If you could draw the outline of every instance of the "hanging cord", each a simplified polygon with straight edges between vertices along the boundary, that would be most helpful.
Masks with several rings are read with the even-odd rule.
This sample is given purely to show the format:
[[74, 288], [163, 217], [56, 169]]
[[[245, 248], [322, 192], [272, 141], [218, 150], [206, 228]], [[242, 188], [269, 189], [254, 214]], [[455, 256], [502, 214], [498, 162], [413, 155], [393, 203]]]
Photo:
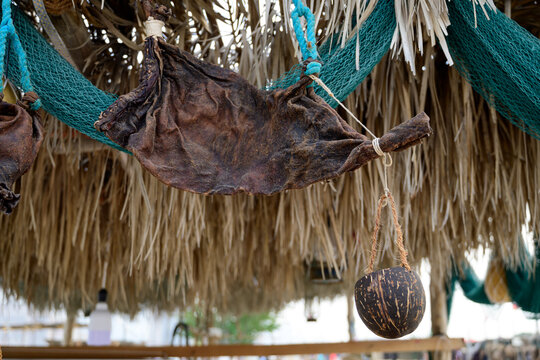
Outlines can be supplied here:
[[104, 262], [103, 269], [103, 273], [101, 285], [101, 289], [105, 289], [106, 288], [107, 272], [108, 264], [108, 260], [105, 260]]
[[[310, 61], [307, 65], [305, 74], [309, 76], [320, 73], [321, 67], [321, 63], [317, 62], [318, 55], [315, 36], [315, 17], [309, 8], [302, 3], [302, 0], [293, 0], [295, 8], [291, 14], [295, 34], [301, 50], [303, 59], [305, 61]], [[301, 22], [300, 17], [304, 17], [306, 20], [306, 32], [304, 33]]]
[[[371, 131], [344, 105], [337, 98], [324, 82], [317, 76], [320, 72], [321, 68], [321, 64], [315, 61], [318, 57], [315, 38], [315, 21], [314, 16], [308, 7], [304, 6], [301, 0], [293, 0], [295, 8], [291, 15], [296, 36], [298, 42], [303, 56], [304, 61], [312, 61], [307, 64], [305, 74], [327, 92], [329, 96], [335, 100], [353, 119], [373, 137], [372, 144], [374, 150], [379, 156], [383, 157], [383, 165], [384, 173], [383, 182], [384, 192], [379, 199], [375, 223], [375, 228], [372, 237], [372, 243], [371, 256], [368, 271], [372, 273], [377, 252], [377, 237], [380, 226], [380, 218], [382, 207], [386, 206], [388, 199], [390, 202], [394, 225], [397, 237], [396, 242], [400, 255], [401, 265], [410, 271], [411, 269], [407, 260], [407, 252], [404, 246], [402, 230], [399, 221], [396, 204], [388, 186], [388, 179], [387, 170], [393, 163], [392, 157], [381, 149], [378, 137]], [[304, 35], [300, 18], [301, 16], [305, 17], [307, 22], [306, 27], [306, 34]]]
[[382, 150], [379, 143], [380, 139], [371, 131], [346, 107], [340, 102], [322, 80], [313, 75], [307, 75], [322, 88], [363, 128], [373, 137], [372, 144], [374, 150], [378, 155], [383, 157], [383, 165], [384, 173], [383, 182], [384, 192], [379, 199], [378, 204], [375, 221], [375, 227], [372, 236], [372, 240], [371, 255], [368, 269], [368, 273], [373, 272], [374, 265], [377, 252], [377, 237], [380, 226], [380, 218], [382, 207], [386, 206], [387, 200], [390, 202], [394, 225], [397, 237], [396, 242], [400, 255], [401, 265], [411, 272], [407, 259], [407, 252], [404, 246], [403, 239], [403, 234], [397, 212], [397, 208], [393, 197], [389, 189], [388, 184], [387, 168], [391, 167], [393, 162], [391, 155]]
[[336, 97], [333, 93], [328, 87], [321, 79], [314, 75], [308, 75], [312, 80], [318, 84], [321, 88], [327, 92], [329, 96], [335, 100], [352, 118], [374, 138], [372, 141], [372, 145], [375, 151], [378, 155], [383, 157], [384, 173], [383, 185], [385, 194], [391, 193], [388, 187], [387, 174], [387, 168], [393, 165], [393, 161], [391, 155], [383, 151], [380, 146], [379, 142], [379, 138], [366, 126], [340, 101]]
[[[16, 54], [21, 72], [21, 85], [25, 93], [34, 91], [33, 90], [30, 79], [30, 74], [28, 69], [26, 55], [23, 49], [19, 38], [15, 30], [11, 14], [11, 0], [2, 0], [2, 19], [0, 25], [0, 76], [3, 76], [4, 72], [4, 61], [8, 40], [11, 41]], [[41, 101], [38, 99], [29, 107], [33, 110], [38, 110], [41, 106]]]

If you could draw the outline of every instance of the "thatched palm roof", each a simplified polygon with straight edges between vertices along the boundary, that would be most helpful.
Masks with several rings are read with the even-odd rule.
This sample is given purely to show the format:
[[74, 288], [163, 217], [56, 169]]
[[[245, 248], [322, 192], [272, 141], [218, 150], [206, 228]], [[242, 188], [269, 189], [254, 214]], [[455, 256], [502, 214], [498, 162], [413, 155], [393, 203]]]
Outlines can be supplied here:
[[[204, 300], [208, 305], [240, 311], [280, 307], [286, 301], [312, 295], [331, 296], [350, 289], [366, 267], [376, 202], [381, 191], [381, 164], [376, 161], [351, 174], [329, 182], [273, 196], [202, 196], [167, 188], [143, 170], [134, 158], [103, 146], [70, 129], [50, 116], [46, 116], [47, 137], [38, 159], [20, 184], [21, 200], [18, 209], [10, 216], [0, 216], [0, 274], [3, 289], [39, 308], [48, 306], [85, 307], [94, 302], [105, 271], [111, 306], [130, 313], [145, 305], [168, 310]], [[429, 114], [435, 134], [423, 144], [395, 156], [389, 184], [400, 207], [407, 248], [414, 264], [427, 257], [433, 267], [447, 269], [472, 249], [495, 246], [510, 261], [517, 253], [517, 237], [523, 226], [539, 232], [540, 178], [540, 143], [498, 116], [455, 70], [447, 66], [443, 40], [440, 46], [431, 46], [431, 30], [426, 29], [424, 15], [415, 8], [404, 9], [414, 15], [407, 29], [425, 34], [422, 41], [415, 37], [405, 62], [404, 52], [387, 55], [345, 103], [378, 135], [423, 110]], [[162, 3], [172, 4], [173, 15], [168, 26], [167, 39], [207, 61], [234, 69], [260, 88], [299, 61], [288, 25], [287, 3], [281, 2], [232, 1], [187, 0]], [[80, 2], [47, 0], [45, 4], [77, 67], [98, 87], [114, 93], [125, 93], [137, 85], [141, 46], [142, 7], [137, 3], [92, 0]], [[359, 19], [371, 9], [364, 0], [314, 2], [308, 3], [317, 15], [321, 41], [355, 13]], [[332, 286], [316, 285], [306, 280], [306, 264], [323, 263], [339, 271], [343, 281]], [[532, 2], [513, 1], [513, 18], [538, 36], [537, 7]], [[381, 233], [386, 263], [391, 263], [395, 253], [389, 218]], [[418, 1], [434, 10], [428, 14], [441, 18], [441, 28], [448, 24], [444, 1]], [[20, 1], [20, 6], [33, 14], [31, 1]], [[407, 35], [406, 31], [395, 43], [395, 50]], [[422, 43], [424, 54], [416, 51]], [[345, 27], [353, 30], [352, 22]]]

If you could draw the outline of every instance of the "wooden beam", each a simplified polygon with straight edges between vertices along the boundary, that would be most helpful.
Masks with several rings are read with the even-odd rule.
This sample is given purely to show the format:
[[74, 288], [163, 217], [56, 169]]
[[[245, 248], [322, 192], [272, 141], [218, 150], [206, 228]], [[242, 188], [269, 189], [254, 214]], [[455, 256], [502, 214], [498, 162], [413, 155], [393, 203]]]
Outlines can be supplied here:
[[[64, 323], [52, 323], [48, 324], [42, 323], [32, 323], [30, 324], [25, 324], [5, 326], [0, 327], [0, 331], [4, 331], [7, 332], [15, 330], [31, 331], [35, 330], [50, 329], [63, 329], [66, 324]], [[85, 324], [74, 323], [73, 326], [75, 328], [83, 328], [89, 326]]]
[[361, 341], [340, 343], [323, 343], [280, 345], [221, 345], [186, 347], [160, 346], [156, 347], [125, 346], [95, 347], [2, 347], [5, 359], [13, 358], [26, 359], [38, 358], [45, 359], [87, 359], [91, 358], [100, 359], [106, 358], [114, 359], [158, 357], [207, 357], [230, 356], [254, 356], [287, 355], [342, 353], [402, 352], [431, 351], [454, 350], [465, 347], [464, 339], [456, 338], [434, 337], [426, 339]]

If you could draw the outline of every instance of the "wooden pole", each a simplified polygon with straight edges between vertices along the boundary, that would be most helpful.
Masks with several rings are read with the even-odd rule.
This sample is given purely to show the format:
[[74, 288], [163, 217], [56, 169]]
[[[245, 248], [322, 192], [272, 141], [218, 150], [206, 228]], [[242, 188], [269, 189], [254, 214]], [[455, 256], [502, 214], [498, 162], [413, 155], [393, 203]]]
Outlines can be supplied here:
[[[446, 291], [445, 286], [445, 276], [441, 271], [438, 266], [432, 266], [430, 277], [430, 289], [431, 311], [432, 335], [435, 336], [445, 337], [447, 332], [448, 317], [447, 316]], [[434, 360], [451, 360], [451, 351], [445, 349], [441, 349], [438, 351], [434, 351], [431, 358]]]
[[68, 346], [72, 344], [72, 338], [73, 330], [75, 322], [76, 312], [70, 311], [67, 312], [67, 317], [66, 322], [64, 328], [64, 346]]
[[91, 347], [3, 347], [4, 358], [31, 359], [35, 358], [46, 359], [116, 359], [158, 357], [208, 357], [231, 356], [255, 356], [288, 355], [342, 353], [402, 352], [461, 349], [465, 345], [463, 339], [433, 338], [424, 339], [366, 341], [338, 343], [326, 343], [279, 345], [219, 345], [188, 347], [176, 347], [172, 346], [152, 347], [127, 346]]
[[348, 325], [349, 341], [354, 341], [356, 336], [355, 331], [355, 320], [354, 315], [356, 310], [354, 304], [353, 299], [354, 295], [352, 293], [348, 293], [346, 297], [347, 297], [347, 302], [348, 316], [347, 314], [348, 321]]

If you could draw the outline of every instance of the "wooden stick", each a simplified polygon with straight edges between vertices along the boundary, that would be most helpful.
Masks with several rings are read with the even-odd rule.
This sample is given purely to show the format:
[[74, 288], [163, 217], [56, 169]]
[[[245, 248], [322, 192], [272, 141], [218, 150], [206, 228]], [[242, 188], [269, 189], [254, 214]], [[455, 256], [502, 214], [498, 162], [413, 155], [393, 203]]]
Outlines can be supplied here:
[[207, 357], [230, 356], [256, 356], [308, 354], [393, 352], [436, 351], [446, 351], [459, 349], [465, 346], [464, 339], [458, 338], [433, 337], [425, 339], [399, 340], [383, 340], [337, 343], [324, 343], [277, 345], [221, 345], [186, 347], [163, 346], [151, 347], [132, 346], [104, 347], [3, 347], [4, 358], [30, 359], [34, 358], [51, 359], [64, 359], [69, 358], [73, 359], [106, 358], [112, 359], [158, 357]]

